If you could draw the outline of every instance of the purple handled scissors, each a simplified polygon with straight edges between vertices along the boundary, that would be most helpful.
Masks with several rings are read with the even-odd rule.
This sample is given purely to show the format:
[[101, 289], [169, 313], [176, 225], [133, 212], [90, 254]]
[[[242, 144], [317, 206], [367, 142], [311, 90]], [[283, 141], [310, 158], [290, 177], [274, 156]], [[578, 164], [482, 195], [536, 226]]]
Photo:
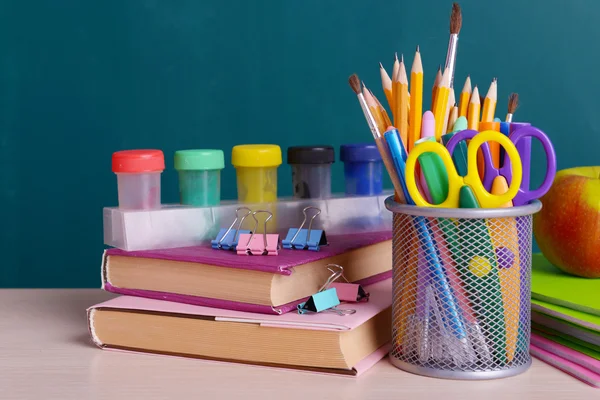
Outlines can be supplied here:
[[[530, 201], [542, 197], [550, 188], [553, 182], [556, 172], [556, 157], [554, 149], [550, 140], [547, 135], [537, 128], [530, 126], [525, 126], [520, 128], [511, 134], [510, 139], [516, 145], [522, 139], [528, 137], [537, 138], [541, 143], [546, 154], [546, 174], [543, 182], [540, 187], [534, 190], [528, 190], [528, 188], [524, 188], [522, 184], [513, 200], [513, 206], [518, 206], [526, 204]], [[492, 184], [495, 178], [499, 176], [503, 176], [509, 184], [512, 180], [512, 171], [510, 158], [506, 152], [500, 168], [496, 168], [493, 163], [489, 145], [485, 142], [481, 147], [483, 156], [485, 169], [484, 170], [483, 185], [488, 192], [491, 192]], [[463, 140], [470, 140], [480, 132], [472, 130], [465, 130], [456, 133], [447, 144], [447, 150], [451, 154], [458, 143]], [[521, 155], [521, 158], [530, 158], [530, 154]], [[523, 162], [523, 167], [530, 164], [528, 159], [527, 162]]]

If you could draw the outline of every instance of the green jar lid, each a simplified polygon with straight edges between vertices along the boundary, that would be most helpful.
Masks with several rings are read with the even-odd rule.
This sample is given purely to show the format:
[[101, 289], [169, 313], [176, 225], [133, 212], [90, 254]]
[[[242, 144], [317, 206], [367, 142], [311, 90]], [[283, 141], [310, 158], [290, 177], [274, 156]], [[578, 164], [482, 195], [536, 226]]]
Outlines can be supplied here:
[[175, 152], [174, 161], [174, 168], [177, 170], [215, 170], [224, 168], [224, 154], [222, 150], [210, 149], [195, 149], [193, 150], [180, 150]]

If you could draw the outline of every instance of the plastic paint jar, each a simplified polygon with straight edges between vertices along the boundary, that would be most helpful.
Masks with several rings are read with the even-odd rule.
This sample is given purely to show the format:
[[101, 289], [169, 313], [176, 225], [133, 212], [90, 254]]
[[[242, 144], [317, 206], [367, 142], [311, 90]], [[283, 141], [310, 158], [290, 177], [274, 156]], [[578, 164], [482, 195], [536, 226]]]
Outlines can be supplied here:
[[293, 194], [294, 198], [306, 199], [315, 198], [327, 198], [331, 197], [331, 165], [335, 160], [335, 154], [333, 146], [294, 146], [288, 148], [287, 155], [287, 163], [291, 165], [292, 173]]
[[119, 208], [140, 210], [157, 209], [161, 207], [161, 174], [165, 167], [163, 151], [158, 150], [126, 150], [113, 153], [112, 158], [112, 171], [117, 175]]
[[344, 163], [345, 187], [345, 193], [350, 196], [359, 195], [365, 196], [370, 195], [377, 195], [382, 193], [383, 187], [382, 177], [383, 169], [383, 165], [381, 156], [375, 144], [350, 144], [342, 145], [340, 149], [340, 158]]
[[175, 152], [174, 161], [174, 168], [178, 171], [179, 183], [180, 203], [184, 205], [201, 206], [214, 206], [220, 204], [220, 172], [224, 167], [224, 155], [222, 150], [204, 149], [196, 150], [180, 150]]
[[277, 199], [277, 168], [282, 162], [281, 148], [277, 145], [261, 144], [235, 145], [232, 150], [232, 164], [236, 170], [238, 201], [244, 203], [258, 203], [275, 202]]

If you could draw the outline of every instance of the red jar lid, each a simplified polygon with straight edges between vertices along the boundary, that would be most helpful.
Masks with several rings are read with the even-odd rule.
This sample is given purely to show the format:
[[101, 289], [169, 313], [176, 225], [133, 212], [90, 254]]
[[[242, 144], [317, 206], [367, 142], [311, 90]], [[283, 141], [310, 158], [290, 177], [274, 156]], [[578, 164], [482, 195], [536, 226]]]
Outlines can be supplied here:
[[126, 150], [113, 153], [112, 158], [112, 171], [116, 173], [132, 173], [155, 172], [162, 172], [165, 167], [163, 151], [159, 150], [151, 150]]

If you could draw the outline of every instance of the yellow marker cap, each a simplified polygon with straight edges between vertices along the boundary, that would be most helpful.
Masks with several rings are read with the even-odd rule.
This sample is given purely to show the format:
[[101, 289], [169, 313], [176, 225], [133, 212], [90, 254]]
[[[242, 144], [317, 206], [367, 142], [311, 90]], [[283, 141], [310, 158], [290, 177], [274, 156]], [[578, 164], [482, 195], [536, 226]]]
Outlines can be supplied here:
[[280, 146], [269, 144], [249, 144], [245, 145], [237, 145], [232, 148], [232, 165], [235, 167], [270, 167], [282, 165], [282, 155]]

